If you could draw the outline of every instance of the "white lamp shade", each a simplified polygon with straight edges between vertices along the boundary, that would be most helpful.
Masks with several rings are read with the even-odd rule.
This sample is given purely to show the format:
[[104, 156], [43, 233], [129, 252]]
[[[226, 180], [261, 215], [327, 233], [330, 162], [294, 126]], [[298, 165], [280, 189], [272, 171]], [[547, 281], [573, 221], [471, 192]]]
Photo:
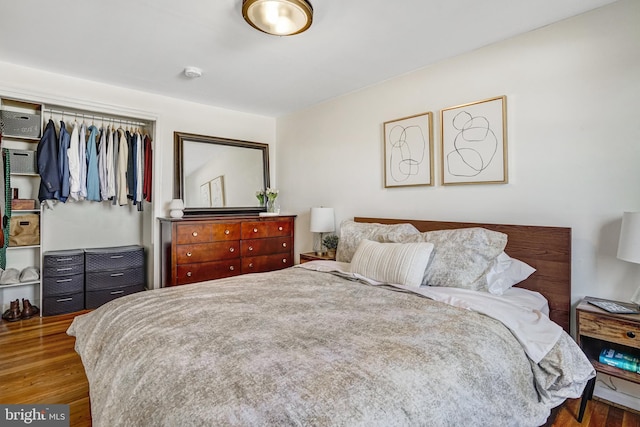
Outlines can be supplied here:
[[335, 230], [334, 209], [332, 208], [319, 207], [311, 208], [310, 215], [310, 231], [320, 233], [331, 232]]
[[180, 210], [184, 209], [185, 206], [183, 200], [179, 199], [174, 199], [170, 202], [169, 209], [174, 210]]
[[635, 263], [640, 263], [640, 212], [625, 212], [623, 215], [618, 248], [617, 257], [622, 260]]

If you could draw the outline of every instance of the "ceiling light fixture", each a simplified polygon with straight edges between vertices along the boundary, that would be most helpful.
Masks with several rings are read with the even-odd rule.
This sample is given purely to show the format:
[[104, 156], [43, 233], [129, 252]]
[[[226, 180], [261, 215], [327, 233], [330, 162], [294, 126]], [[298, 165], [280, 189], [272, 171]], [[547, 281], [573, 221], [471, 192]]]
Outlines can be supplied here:
[[285, 36], [302, 33], [312, 25], [313, 9], [310, 3], [305, 0], [243, 0], [242, 13], [245, 20], [252, 26], [258, 30], [272, 35]]

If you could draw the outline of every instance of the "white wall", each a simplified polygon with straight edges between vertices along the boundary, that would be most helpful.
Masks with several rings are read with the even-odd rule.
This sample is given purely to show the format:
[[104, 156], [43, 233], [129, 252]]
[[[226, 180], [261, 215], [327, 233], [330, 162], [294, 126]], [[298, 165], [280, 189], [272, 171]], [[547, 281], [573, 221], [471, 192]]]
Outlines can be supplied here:
[[[278, 161], [277, 178], [282, 209], [299, 215], [296, 227], [296, 251], [303, 252], [313, 249], [309, 223], [309, 207], [322, 205], [336, 208], [336, 223], [354, 216], [368, 216], [565, 226], [573, 229], [573, 302], [586, 295], [628, 300], [640, 283], [640, 266], [615, 259], [622, 211], [640, 211], [640, 125], [638, 103], [640, 99], [640, 1], [622, 0], [603, 8], [481, 49], [281, 118], [277, 120]], [[500, 95], [507, 95], [509, 185], [467, 185], [385, 189], [383, 182], [383, 122], [428, 111], [435, 112], [435, 159], [440, 159], [439, 110]], [[425, 45], [447, 42], [444, 33], [442, 40], [425, 40]], [[436, 160], [436, 182], [440, 183], [440, 165]]]
[[[275, 168], [275, 119], [268, 117], [233, 111], [109, 85], [93, 82], [72, 77], [0, 62], [0, 96], [11, 97], [38, 102], [66, 106], [70, 108], [86, 109], [111, 114], [134, 117], [155, 121], [153, 217], [163, 217], [168, 215], [168, 204], [173, 195], [173, 132], [177, 131], [258, 142], [269, 144], [272, 170]], [[143, 230], [149, 241], [157, 242], [157, 224], [152, 220], [151, 225], [155, 230]], [[65, 236], [64, 248], [86, 246], [86, 243], [75, 245], [74, 241], [75, 235]], [[151, 247], [154, 259], [159, 259], [158, 247]], [[105, 221], [96, 225], [105, 229], [110, 221]], [[80, 240], [86, 242], [86, 233], [81, 233]], [[156, 276], [154, 282], [159, 283]], [[67, 210], [60, 215], [66, 215]]]

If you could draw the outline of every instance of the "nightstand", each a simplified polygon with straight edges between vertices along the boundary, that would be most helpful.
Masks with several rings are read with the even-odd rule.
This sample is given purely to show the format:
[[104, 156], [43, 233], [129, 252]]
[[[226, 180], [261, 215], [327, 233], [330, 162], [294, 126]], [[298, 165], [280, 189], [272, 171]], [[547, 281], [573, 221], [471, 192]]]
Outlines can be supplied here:
[[[631, 382], [640, 384], [640, 374], [613, 367], [599, 362], [599, 356], [602, 348], [610, 348], [636, 356], [640, 356], [640, 314], [612, 314], [589, 303], [590, 300], [604, 300], [599, 298], [585, 297], [576, 308], [577, 326], [577, 342], [592, 363], [596, 371]], [[588, 382], [583, 394], [577, 421], [581, 422], [587, 400], [592, 398], [595, 385], [595, 377]], [[615, 301], [619, 304], [633, 308], [638, 308], [634, 305]]]
[[330, 256], [325, 254], [326, 255], [318, 255], [317, 256], [315, 252], [310, 252], [306, 253], [301, 253], [300, 256], [300, 263], [304, 263], [310, 261], [318, 260], [331, 261], [335, 261], [335, 255]]

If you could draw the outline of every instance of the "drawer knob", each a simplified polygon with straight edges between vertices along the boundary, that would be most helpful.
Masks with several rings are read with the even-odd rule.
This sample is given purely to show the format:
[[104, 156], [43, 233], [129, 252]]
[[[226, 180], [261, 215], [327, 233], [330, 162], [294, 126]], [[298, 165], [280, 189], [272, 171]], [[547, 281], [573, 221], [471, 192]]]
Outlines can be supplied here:
[[253, 230], [254, 233], [257, 233], [258, 231], [257, 227], [256, 229], [255, 227]]
[[192, 235], [193, 237], [197, 237], [198, 235], [199, 234], [195, 231], [191, 233], [193, 234]]
[[188, 252], [186, 253], [187, 257], [191, 257], [192, 256], [192, 252]]
[[249, 268], [253, 268], [253, 263], [250, 263], [249, 266]]
[[626, 333], [627, 337], [631, 338], [635, 338], [636, 336], [635, 332], [629, 331]]
[[192, 275], [192, 272], [188, 271], [190, 272], [187, 272], [186, 276], [189, 277], [193, 276]]
[[229, 235], [230, 234], [230, 230], [226, 229], [224, 232], [225, 235]]
[[249, 251], [253, 251], [253, 247], [251, 245], [248, 249]]
[[229, 271], [234, 271], [235, 269], [236, 268], [232, 265], [232, 267], [231, 265], [229, 269], [231, 270]]
[[286, 264], [287, 263], [287, 259], [285, 258], [283, 258], [282, 261], [282, 263]]
[[282, 247], [285, 248], [287, 247], [287, 243], [286, 242], [282, 244]]
[[235, 250], [235, 248], [231, 247], [229, 249], [230, 252], [234, 252]]
[[281, 226], [279, 226], [278, 230], [281, 231], [283, 231], [283, 227]]

